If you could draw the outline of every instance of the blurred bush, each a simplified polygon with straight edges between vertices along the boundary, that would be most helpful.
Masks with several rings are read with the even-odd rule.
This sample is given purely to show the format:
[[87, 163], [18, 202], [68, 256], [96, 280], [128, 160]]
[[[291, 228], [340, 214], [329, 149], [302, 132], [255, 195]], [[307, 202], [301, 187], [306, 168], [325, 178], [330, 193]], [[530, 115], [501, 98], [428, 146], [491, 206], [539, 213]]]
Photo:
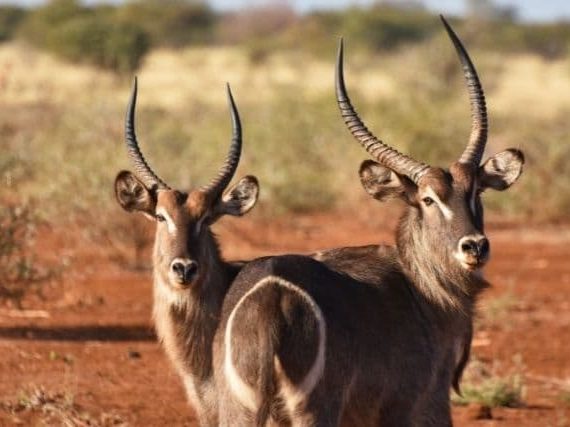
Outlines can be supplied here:
[[150, 250], [154, 241], [154, 236], [152, 224], [148, 219], [139, 214], [127, 214], [116, 206], [112, 209], [113, 215], [108, 215], [102, 218], [98, 225], [91, 230], [90, 236], [86, 236], [89, 240], [105, 246], [107, 254], [112, 261], [124, 268], [136, 270], [143, 270], [149, 268]]
[[30, 253], [33, 244], [33, 237], [35, 233], [36, 223], [31, 209], [27, 206], [8, 204], [1, 204], [0, 210], [0, 300], [10, 300], [20, 308], [23, 297], [33, 289], [37, 289], [38, 285], [45, 282], [53, 276], [53, 272], [40, 265]]
[[397, 48], [403, 43], [422, 41], [441, 29], [441, 24], [433, 15], [420, 9], [416, 10], [399, 10], [393, 7], [376, 6], [369, 9], [352, 8], [340, 14], [340, 21], [336, 31], [358, 44], [374, 50], [385, 50]]
[[13, 38], [15, 32], [22, 21], [26, 15], [26, 10], [22, 8], [15, 6], [11, 6], [7, 5], [5, 6], [0, 6], [0, 42]]
[[127, 73], [137, 69], [144, 55], [148, 49], [148, 42], [145, 33], [139, 28], [128, 23], [117, 23], [102, 19], [97, 16], [86, 15], [77, 17], [65, 22], [53, 33], [50, 46], [52, 51], [64, 58], [74, 62], [91, 64], [119, 72]]
[[217, 19], [216, 15], [205, 2], [199, 1], [177, 0], [136, 0], [126, 3], [123, 7], [118, 7], [117, 16], [119, 20], [141, 28], [148, 36], [152, 46], [178, 48], [191, 44], [213, 42], [215, 24]]
[[475, 42], [477, 47], [489, 51], [493, 51], [510, 54], [530, 53], [550, 60], [563, 58], [567, 56], [570, 48], [570, 23], [566, 22], [539, 24], [523, 24], [511, 21], [476, 21], [463, 26], [467, 38]]
[[30, 42], [39, 47], [52, 48], [52, 39], [57, 32], [60, 26], [66, 22], [79, 16], [87, 14], [87, 9], [81, 6], [78, 0], [51, 0], [50, 2], [31, 11], [23, 22], [20, 31], [20, 35]]
[[148, 37], [142, 28], [130, 22], [124, 22], [118, 19], [114, 9], [108, 6], [93, 8], [83, 7], [77, 0], [55, 0], [37, 9], [29, 15], [23, 24], [20, 33], [25, 39], [34, 44], [50, 51], [67, 60], [80, 63], [85, 63], [123, 73], [130, 72], [138, 68], [142, 59], [150, 47]]
[[181, 47], [193, 43], [204, 43], [212, 41], [215, 15], [208, 6], [200, 2], [191, 2], [180, 0], [140, 0], [127, 3], [121, 6], [104, 5], [91, 7], [85, 6], [78, 0], [53, 0], [35, 9], [24, 19], [19, 32], [20, 36], [34, 45], [52, 52], [69, 61], [90, 64], [119, 72], [131, 72], [138, 68], [144, 56], [151, 47]]
[[[284, 32], [297, 26], [300, 19], [292, 8], [286, 5], [272, 5], [252, 8], [238, 12], [226, 14], [220, 17], [216, 31], [216, 41], [223, 44], [238, 45], [245, 48], [252, 64], [258, 64], [262, 62], [273, 52], [281, 49], [287, 44], [283, 36]], [[301, 48], [307, 48], [301, 44]]]
[[[469, 106], [460, 66], [438, 18], [422, 10], [398, 10], [384, 6], [299, 16], [282, 6], [218, 15], [199, 2], [141, 0], [118, 6], [87, 7], [74, 0], [57, 0], [26, 13], [19, 35], [63, 57], [124, 72], [135, 69], [151, 46], [176, 47], [192, 44], [219, 44], [205, 49], [162, 49], [140, 73], [146, 88], [136, 115], [143, 149], [159, 173], [174, 186], [185, 188], [206, 183], [226, 154], [230, 126], [221, 88], [225, 79], [231, 80], [244, 122], [246, 147], [240, 169], [260, 177], [263, 205], [269, 213], [329, 209], [365, 199], [356, 174], [359, 162], [366, 156], [349, 135], [338, 116], [332, 88], [334, 56], [339, 34], [347, 38], [346, 76], [354, 103], [370, 128], [396, 148], [434, 165], [445, 166], [456, 160], [470, 131]], [[0, 80], [10, 97], [0, 121], [0, 139], [6, 154], [0, 162], [0, 177], [6, 181], [22, 183], [20, 197], [42, 201], [42, 218], [88, 217], [97, 228], [128, 237], [131, 249], [121, 249], [135, 266], [146, 244], [144, 235], [133, 224], [116, 222], [108, 213], [115, 205], [110, 188], [116, 171], [128, 165], [122, 144], [122, 123], [128, 88], [120, 79], [84, 68], [79, 70], [48, 60], [31, 72], [37, 58], [47, 56], [30, 49], [18, 69], [16, 57]], [[514, 191], [485, 195], [494, 212], [543, 220], [562, 220], [570, 211], [570, 188], [560, 176], [569, 175], [565, 125], [570, 106], [565, 95], [570, 87], [567, 24], [524, 25], [511, 21], [453, 21], [479, 69], [488, 98], [492, 125], [489, 154], [513, 145], [524, 150], [532, 177], [524, 175]], [[168, 25], [178, 19], [197, 20], [195, 25]], [[69, 197], [81, 183], [81, 197]], [[78, 81], [91, 90], [77, 91]], [[192, 78], [178, 78], [192, 69]], [[172, 10], [188, 11], [177, 18]]]
[[[53, 52], [70, 61], [88, 63], [121, 72], [137, 69], [150, 47], [182, 48], [191, 45], [238, 44], [247, 48], [250, 59], [256, 63], [264, 60], [270, 53], [284, 49], [305, 51], [320, 55], [333, 49], [338, 36], [344, 36], [357, 48], [369, 53], [392, 51], [411, 44], [424, 42], [440, 32], [441, 26], [438, 17], [412, 2], [406, 6], [384, 2], [366, 7], [352, 7], [338, 11], [318, 11], [299, 16], [290, 6], [279, 4], [250, 8], [235, 12], [218, 13], [211, 9], [204, 0], [135, 0], [120, 4], [88, 6], [77, 0], [51, 0], [46, 4], [30, 10], [6, 6], [0, 8], [0, 41], [13, 37], [16, 32], [35, 45]], [[491, 17], [474, 15], [467, 19], [474, 21], [464, 25], [464, 20], [454, 20], [454, 25], [470, 46], [501, 53], [532, 53], [551, 60], [568, 55], [570, 32], [570, 24], [566, 22], [534, 24], [516, 22], [514, 12]]]

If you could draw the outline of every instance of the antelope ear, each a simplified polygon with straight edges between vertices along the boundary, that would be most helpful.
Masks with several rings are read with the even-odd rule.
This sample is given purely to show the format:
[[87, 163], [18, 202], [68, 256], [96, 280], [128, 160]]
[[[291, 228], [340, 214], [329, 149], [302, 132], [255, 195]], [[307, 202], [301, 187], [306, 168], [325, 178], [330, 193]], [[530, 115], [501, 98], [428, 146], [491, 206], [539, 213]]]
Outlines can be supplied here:
[[493, 156], [486, 161], [479, 169], [479, 180], [482, 190], [489, 188], [500, 191], [507, 189], [518, 179], [522, 172], [525, 160], [522, 151], [515, 149], [508, 149]]
[[393, 198], [399, 198], [412, 205], [413, 197], [416, 193], [417, 187], [407, 177], [400, 176], [390, 169], [385, 167], [374, 161], [370, 160], [366, 160], [362, 162], [359, 170], [359, 174], [362, 185], [368, 194], [380, 201], [384, 201]]
[[153, 191], [147, 189], [144, 185], [135, 175], [128, 171], [121, 171], [117, 176], [115, 180], [115, 195], [118, 202], [123, 209], [129, 212], [138, 211], [150, 216], [154, 218], [154, 214], [156, 206], [156, 196]]
[[219, 199], [213, 209], [212, 220], [213, 221], [223, 215], [242, 216], [251, 210], [257, 202], [259, 193], [259, 185], [256, 177], [248, 175], [244, 177]]

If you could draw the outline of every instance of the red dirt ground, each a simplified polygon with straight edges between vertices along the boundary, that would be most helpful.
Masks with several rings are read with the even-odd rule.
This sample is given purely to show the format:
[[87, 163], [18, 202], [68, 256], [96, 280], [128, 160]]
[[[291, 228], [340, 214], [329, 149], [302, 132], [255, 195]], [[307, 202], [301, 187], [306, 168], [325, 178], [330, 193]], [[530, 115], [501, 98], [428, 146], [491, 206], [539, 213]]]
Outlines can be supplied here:
[[[101, 255], [102, 248], [83, 248], [74, 260], [74, 268], [65, 278], [63, 296], [34, 304], [33, 308], [45, 310], [50, 317], [19, 318], [10, 310], [0, 309], [0, 425], [107, 425], [162, 426], [196, 425], [192, 410], [186, 402], [182, 387], [155, 339], [150, 319], [151, 307], [151, 272], [137, 273], [123, 270]], [[485, 274], [494, 286], [481, 299], [482, 312], [495, 301], [508, 301], [495, 306], [493, 317], [482, 317], [477, 326], [473, 348], [473, 357], [506, 374], [517, 365], [524, 379], [525, 388], [524, 407], [515, 409], [503, 408], [492, 410], [492, 420], [476, 420], [477, 406], [453, 407], [454, 423], [459, 426], [570, 426], [570, 229], [566, 227], [526, 230], [496, 225], [487, 231], [493, 247], [493, 258]], [[333, 214], [298, 217], [293, 220], [261, 221], [257, 218], [225, 221], [217, 229], [227, 258], [245, 259], [264, 254], [288, 252], [306, 252], [329, 247], [392, 241], [391, 228], [368, 218], [355, 218]], [[54, 250], [62, 250], [66, 239], [55, 238], [44, 240]], [[33, 392], [41, 394], [35, 402]]]

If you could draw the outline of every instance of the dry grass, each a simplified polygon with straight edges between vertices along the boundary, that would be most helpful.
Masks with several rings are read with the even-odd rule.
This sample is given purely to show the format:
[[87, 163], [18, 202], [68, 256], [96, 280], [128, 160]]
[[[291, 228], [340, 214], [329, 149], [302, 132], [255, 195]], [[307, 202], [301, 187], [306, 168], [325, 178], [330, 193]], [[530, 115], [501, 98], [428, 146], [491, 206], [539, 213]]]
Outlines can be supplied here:
[[50, 391], [46, 390], [42, 387], [33, 387], [21, 390], [18, 397], [15, 401], [2, 404], [3, 409], [11, 414], [14, 425], [22, 425], [30, 423], [40, 426], [46, 425], [53, 425], [75, 427], [84, 427], [91, 426], [95, 427], [116, 426], [124, 426], [128, 424], [115, 414], [109, 413], [103, 413], [95, 416], [83, 410], [80, 406], [76, 404], [73, 394], [68, 392]]
[[462, 388], [462, 396], [455, 395], [452, 399], [453, 403], [459, 405], [466, 405], [474, 403], [491, 408], [496, 407], [509, 407], [513, 408], [522, 406], [522, 386], [519, 376], [505, 378], [499, 377], [489, 378], [478, 384], [466, 383]]
[[54, 266], [49, 266], [43, 261], [38, 261], [35, 244], [37, 222], [30, 207], [6, 204], [0, 206], [0, 303], [8, 300], [21, 309], [23, 297], [33, 291], [41, 295], [43, 288], [57, 277], [60, 271]]
[[[261, 209], [270, 213], [352, 206], [366, 199], [355, 176], [359, 163], [366, 156], [351, 139], [339, 118], [333, 92], [334, 50], [327, 60], [311, 56], [308, 52], [279, 51], [253, 64], [245, 51], [235, 47], [185, 49], [180, 51], [158, 50], [149, 55], [139, 73], [140, 86], [138, 131], [142, 146], [156, 169], [176, 186], [200, 185], [214, 173], [225, 153], [229, 138], [229, 122], [223, 84], [230, 81], [243, 118], [245, 143], [240, 173], [253, 173], [260, 178], [262, 189]], [[111, 188], [116, 171], [130, 166], [122, 146], [122, 122], [131, 82], [88, 67], [67, 65], [19, 43], [0, 44], [0, 104], [5, 112], [0, 119], [0, 135], [5, 156], [1, 163], [1, 179], [10, 185], [1, 191], [41, 202], [44, 217], [57, 218], [64, 212], [92, 213], [107, 212], [114, 205]], [[489, 153], [514, 145], [528, 153], [527, 173], [509, 194], [488, 194], [491, 209], [515, 217], [533, 217], [539, 221], [566, 218], [570, 205], [570, 185], [555, 178], [567, 172], [568, 145], [565, 141], [565, 118], [570, 107], [564, 88], [570, 87], [569, 61], [547, 61], [529, 56], [506, 57], [477, 51], [472, 52], [486, 88], [492, 126]], [[347, 41], [346, 74], [353, 100], [372, 129], [395, 147], [442, 166], [456, 158], [469, 132], [469, 107], [456, 59], [444, 36], [382, 56], [366, 56]]]
[[512, 319], [509, 317], [520, 302], [520, 301], [514, 294], [509, 291], [497, 297], [485, 299], [481, 304], [480, 311], [478, 309], [477, 326], [483, 328], [511, 327]]
[[521, 55], [510, 59], [505, 64], [498, 85], [494, 92], [493, 111], [502, 116], [530, 118], [537, 121], [542, 120], [550, 121], [562, 111], [570, 111], [570, 97], [564, 96], [564, 94], [570, 93], [570, 80], [569, 76], [570, 64], [566, 61], [545, 61], [538, 57], [530, 55]]
[[489, 408], [498, 407], [520, 407], [524, 405], [525, 389], [523, 370], [520, 355], [515, 355], [513, 359], [515, 363], [515, 367], [511, 371], [506, 372], [497, 364], [490, 366], [476, 359], [471, 360], [465, 372], [461, 385], [461, 396], [453, 393], [451, 399], [453, 404], [460, 405], [467, 405], [473, 403]]

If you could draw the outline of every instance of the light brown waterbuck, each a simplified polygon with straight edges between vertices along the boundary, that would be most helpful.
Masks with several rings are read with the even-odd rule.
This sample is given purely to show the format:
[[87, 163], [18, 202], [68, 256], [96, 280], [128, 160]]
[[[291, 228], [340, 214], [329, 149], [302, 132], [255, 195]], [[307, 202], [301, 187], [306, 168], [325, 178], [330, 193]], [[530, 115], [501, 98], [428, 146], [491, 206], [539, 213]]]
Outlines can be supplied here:
[[396, 247], [376, 246], [330, 250], [311, 257], [289, 255], [256, 260], [245, 265], [231, 286], [224, 302], [222, 320], [214, 342], [214, 368], [220, 395], [220, 426], [237, 426], [274, 424], [300, 426], [447, 426], [452, 425], [449, 402], [450, 387], [458, 385], [469, 354], [474, 306], [477, 296], [487, 286], [480, 271], [489, 258], [489, 243], [484, 233], [481, 194], [486, 189], [505, 190], [520, 176], [524, 160], [521, 151], [511, 149], [494, 155], [480, 166], [487, 138], [487, 119], [484, 95], [475, 69], [461, 42], [447, 23], [442, 21], [457, 51], [467, 83], [472, 111], [472, 132], [466, 147], [458, 161], [447, 170], [422, 163], [398, 152], [378, 139], [365, 127], [352, 106], [344, 85], [342, 41], [339, 50], [336, 74], [337, 100], [346, 125], [375, 161], [363, 161], [360, 170], [362, 185], [376, 199], [400, 198], [408, 204], [396, 232]]
[[217, 242], [209, 226], [224, 215], [242, 216], [255, 205], [258, 195], [258, 184], [256, 178], [249, 176], [243, 178], [229, 190], [224, 193], [237, 168], [242, 148], [241, 124], [237, 109], [228, 85], [228, 96], [232, 122], [232, 140], [226, 160], [215, 177], [207, 186], [187, 192], [173, 190], [149, 167], [140, 150], [134, 130], [134, 120], [137, 91], [136, 79], [127, 113], [125, 130], [128, 153], [135, 166], [135, 174], [125, 171], [119, 173], [115, 182], [116, 199], [125, 210], [141, 212], [156, 223], [156, 234], [153, 256], [154, 278], [154, 321], [158, 336], [167, 354], [183, 381], [189, 399], [197, 412], [201, 425], [217, 425], [217, 396], [212, 373], [212, 342], [219, 320], [223, 299], [231, 282], [241, 267], [240, 263], [226, 263], [221, 257]]

